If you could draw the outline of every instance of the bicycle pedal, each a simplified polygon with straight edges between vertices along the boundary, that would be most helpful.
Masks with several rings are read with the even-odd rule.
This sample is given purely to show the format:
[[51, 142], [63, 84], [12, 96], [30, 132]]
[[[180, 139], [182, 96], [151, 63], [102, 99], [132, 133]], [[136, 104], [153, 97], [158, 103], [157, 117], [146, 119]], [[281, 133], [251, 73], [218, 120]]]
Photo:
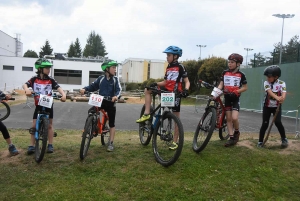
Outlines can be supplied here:
[[55, 132], [54, 131], [53, 137], [57, 137], [57, 133]]

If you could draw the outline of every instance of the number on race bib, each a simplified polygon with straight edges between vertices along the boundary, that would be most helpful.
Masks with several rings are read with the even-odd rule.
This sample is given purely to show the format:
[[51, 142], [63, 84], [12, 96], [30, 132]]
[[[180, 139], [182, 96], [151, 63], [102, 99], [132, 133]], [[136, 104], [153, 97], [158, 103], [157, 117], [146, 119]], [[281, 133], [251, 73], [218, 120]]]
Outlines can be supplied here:
[[161, 96], [161, 106], [164, 107], [174, 107], [175, 105], [175, 94], [173, 93], [162, 93]]
[[103, 96], [95, 94], [91, 94], [91, 96], [90, 96], [88, 104], [94, 106], [101, 107], [103, 99]]

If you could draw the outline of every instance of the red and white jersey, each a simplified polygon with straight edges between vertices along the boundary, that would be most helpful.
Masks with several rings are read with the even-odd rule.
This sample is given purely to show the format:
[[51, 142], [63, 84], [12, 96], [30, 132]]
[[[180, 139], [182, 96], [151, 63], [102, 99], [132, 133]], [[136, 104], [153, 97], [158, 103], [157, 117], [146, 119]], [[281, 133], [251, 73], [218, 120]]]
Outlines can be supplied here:
[[247, 84], [247, 82], [246, 77], [244, 73], [240, 71], [238, 71], [234, 73], [229, 70], [224, 70], [222, 74], [221, 79], [223, 81], [224, 85], [224, 94], [229, 93], [234, 91], [237, 90], [243, 86], [241, 85]]
[[278, 96], [282, 96], [282, 93], [285, 92], [286, 92], [286, 85], [284, 81], [277, 79], [276, 82], [272, 83], [271, 83], [267, 81], [264, 82], [265, 95], [264, 100], [264, 106], [269, 107], [277, 107], [278, 105], [278, 101], [276, 100], [268, 94], [267, 90], [271, 90], [272, 92]]
[[170, 64], [169, 64], [166, 70], [165, 77], [163, 78], [167, 81], [166, 82], [165, 88], [169, 91], [173, 92], [177, 90], [180, 92], [182, 91], [182, 82], [183, 78], [187, 77], [187, 73], [183, 65], [177, 62], [175, 62]]
[[[32, 88], [34, 92], [37, 92], [43, 95], [53, 96], [52, 95], [52, 91], [53, 89], [57, 89], [60, 87], [56, 80], [53, 78], [49, 76], [45, 76], [42, 80], [40, 76], [34, 76], [26, 82], [27, 86]], [[39, 100], [35, 98], [35, 103], [37, 106], [38, 101]]]

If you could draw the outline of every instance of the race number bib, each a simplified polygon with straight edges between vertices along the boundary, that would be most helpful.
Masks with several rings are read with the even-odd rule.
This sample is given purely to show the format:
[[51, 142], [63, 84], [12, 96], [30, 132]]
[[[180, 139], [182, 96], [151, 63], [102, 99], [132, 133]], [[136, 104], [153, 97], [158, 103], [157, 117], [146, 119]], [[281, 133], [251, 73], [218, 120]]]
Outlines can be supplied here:
[[49, 108], [51, 108], [53, 103], [53, 97], [45, 95], [40, 94], [38, 105]]
[[103, 99], [103, 96], [95, 94], [91, 94], [91, 96], [90, 96], [88, 104], [94, 106], [101, 107]]
[[161, 93], [161, 106], [164, 107], [174, 107], [175, 105], [175, 94], [173, 93]]

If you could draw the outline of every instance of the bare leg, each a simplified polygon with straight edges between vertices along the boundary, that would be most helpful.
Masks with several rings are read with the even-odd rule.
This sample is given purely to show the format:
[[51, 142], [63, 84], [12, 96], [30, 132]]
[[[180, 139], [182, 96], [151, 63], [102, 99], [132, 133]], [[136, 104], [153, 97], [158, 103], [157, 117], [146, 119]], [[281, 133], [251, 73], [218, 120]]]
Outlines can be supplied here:
[[[31, 138], [30, 143], [31, 146], [34, 146], [35, 142], [35, 139], [34, 134], [31, 134]], [[33, 128], [37, 127], [36, 126], [36, 119], [33, 119], [32, 129]]]
[[[179, 134], [178, 135], [179, 131], [177, 124], [175, 126], [174, 138], [174, 142], [178, 143], [176, 142], [178, 142], [178, 138]], [[177, 116], [179, 119], [180, 117], [180, 112], [173, 112], [173, 114]]]
[[239, 112], [235, 110], [233, 111], [232, 112], [232, 119], [233, 125], [235, 130], [239, 130], [239, 121], [238, 120]]
[[115, 133], [115, 127], [111, 127], [110, 130], [110, 142], [113, 142], [114, 141]]
[[12, 144], [12, 142], [10, 138], [6, 139], [5, 139], [8, 145]]
[[49, 119], [48, 134], [48, 143], [51, 144], [53, 143], [53, 119]]
[[228, 131], [230, 136], [233, 136], [233, 126], [232, 115], [232, 111], [226, 111], [226, 115], [227, 125]]
[[144, 114], [149, 114], [150, 112], [151, 99], [151, 95], [152, 91], [150, 90], [145, 89], [144, 93], [145, 91], [145, 110]]

